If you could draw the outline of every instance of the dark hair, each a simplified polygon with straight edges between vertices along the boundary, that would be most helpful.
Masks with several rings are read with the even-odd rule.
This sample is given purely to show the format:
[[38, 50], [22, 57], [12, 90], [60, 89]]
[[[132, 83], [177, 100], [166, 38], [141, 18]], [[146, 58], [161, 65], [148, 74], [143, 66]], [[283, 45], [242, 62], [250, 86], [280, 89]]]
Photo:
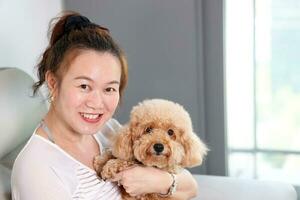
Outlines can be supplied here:
[[67, 71], [68, 67], [62, 65], [63, 62], [68, 55], [76, 50], [81, 50], [90, 49], [102, 52], [108, 52], [115, 56], [119, 59], [121, 66], [120, 94], [121, 98], [127, 82], [128, 76], [127, 65], [127, 61], [123, 52], [110, 35], [109, 30], [96, 24], [92, 23], [85, 17], [73, 11], [68, 11], [62, 16], [51, 20], [52, 27], [50, 24], [49, 31], [51, 34], [49, 45], [44, 52], [37, 66], [37, 73], [39, 81], [33, 84], [33, 94], [35, 95], [40, 87], [44, 84], [46, 72], [50, 71], [60, 79], [63, 73]]

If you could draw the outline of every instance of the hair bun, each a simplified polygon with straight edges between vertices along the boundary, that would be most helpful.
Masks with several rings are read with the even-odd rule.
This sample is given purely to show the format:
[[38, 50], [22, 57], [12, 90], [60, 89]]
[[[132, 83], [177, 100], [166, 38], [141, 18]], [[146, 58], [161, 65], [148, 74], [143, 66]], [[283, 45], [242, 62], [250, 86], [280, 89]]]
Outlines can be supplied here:
[[72, 15], [74, 16], [69, 16], [66, 21], [64, 27], [64, 32], [66, 33], [72, 31], [70, 30], [80, 29], [88, 26], [92, 26], [93, 25], [87, 17], [79, 15]]

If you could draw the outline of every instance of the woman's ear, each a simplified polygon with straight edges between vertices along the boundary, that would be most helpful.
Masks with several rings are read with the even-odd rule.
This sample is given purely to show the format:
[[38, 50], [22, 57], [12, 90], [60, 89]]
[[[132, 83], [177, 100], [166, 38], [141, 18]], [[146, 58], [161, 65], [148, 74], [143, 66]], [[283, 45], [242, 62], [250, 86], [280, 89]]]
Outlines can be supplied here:
[[185, 150], [185, 154], [183, 159], [181, 163], [182, 167], [194, 167], [202, 164], [202, 162], [204, 158], [207, 153], [208, 149], [205, 144], [201, 141], [195, 133], [187, 133], [189, 134], [184, 133], [181, 139], [182, 145], [183, 145]]
[[131, 134], [128, 125], [123, 126], [120, 131], [116, 136], [113, 141], [112, 152], [113, 156], [125, 160], [132, 160], [133, 158], [133, 150], [132, 146], [133, 144]]
[[51, 97], [55, 98], [57, 89], [58, 87], [58, 82], [57, 78], [54, 73], [53, 73], [49, 71], [47, 71], [45, 75], [45, 80], [47, 84], [48, 90], [49, 88], [50, 97]]

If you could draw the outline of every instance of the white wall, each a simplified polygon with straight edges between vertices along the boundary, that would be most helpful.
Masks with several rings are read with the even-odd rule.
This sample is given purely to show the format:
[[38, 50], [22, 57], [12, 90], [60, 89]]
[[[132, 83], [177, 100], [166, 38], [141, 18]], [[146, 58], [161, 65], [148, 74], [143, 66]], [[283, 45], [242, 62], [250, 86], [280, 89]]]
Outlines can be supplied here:
[[0, 0], [0, 67], [14, 67], [22, 69], [36, 79], [35, 71], [33, 70], [36, 65], [41, 54], [47, 45], [48, 41], [47, 33], [49, 21], [60, 13], [63, 7], [63, 0], [46, 1], [36, 0], [28, 0], [24, 1], [16, 0]]

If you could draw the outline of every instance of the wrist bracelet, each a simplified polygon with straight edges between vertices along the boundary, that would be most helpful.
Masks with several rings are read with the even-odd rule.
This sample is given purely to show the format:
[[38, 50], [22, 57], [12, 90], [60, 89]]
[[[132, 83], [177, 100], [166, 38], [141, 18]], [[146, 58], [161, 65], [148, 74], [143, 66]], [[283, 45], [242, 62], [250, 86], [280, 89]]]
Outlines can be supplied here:
[[171, 185], [166, 194], [158, 194], [162, 197], [168, 197], [172, 195], [176, 192], [177, 184], [177, 178], [175, 174], [171, 173], [169, 173], [172, 177], [173, 180]]

